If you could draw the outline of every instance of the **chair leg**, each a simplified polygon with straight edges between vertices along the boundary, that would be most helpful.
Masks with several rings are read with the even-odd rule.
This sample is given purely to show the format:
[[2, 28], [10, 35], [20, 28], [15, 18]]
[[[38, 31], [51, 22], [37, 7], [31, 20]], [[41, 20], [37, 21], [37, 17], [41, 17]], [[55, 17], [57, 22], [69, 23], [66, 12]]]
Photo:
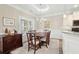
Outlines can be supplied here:
[[28, 42], [28, 53], [30, 49], [30, 44]]
[[35, 49], [34, 51], [34, 55], [36, 53]]
[[48, 43], [46, 41], [46, 46], [48, 49]]
[[41, 42], [39, 45], [39, 48], [41, 48]]
[[36, 52], [36, 46], [34, 46], [34, 55]]
[[47, 49], [48, 47], [48, 45], [46, 44]]
[[48, 40], [48, 46], [50, 42]]
[[28, 49], [28, 53], [30, 49], [30, 48], [29, 46]]

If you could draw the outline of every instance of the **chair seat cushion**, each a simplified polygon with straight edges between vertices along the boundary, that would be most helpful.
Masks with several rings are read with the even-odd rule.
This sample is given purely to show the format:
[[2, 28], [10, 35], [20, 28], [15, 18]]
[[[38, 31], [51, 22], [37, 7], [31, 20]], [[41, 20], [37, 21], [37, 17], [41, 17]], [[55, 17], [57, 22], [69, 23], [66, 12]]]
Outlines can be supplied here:
[[42, 38], [41, 41], [46, 41], [46, 38]]
[[[39, 42], [37, 39], [36, 44], [36, 45], [40, 43]], [[35, 41], [33, 39], [33, 44], [35, 44]]]

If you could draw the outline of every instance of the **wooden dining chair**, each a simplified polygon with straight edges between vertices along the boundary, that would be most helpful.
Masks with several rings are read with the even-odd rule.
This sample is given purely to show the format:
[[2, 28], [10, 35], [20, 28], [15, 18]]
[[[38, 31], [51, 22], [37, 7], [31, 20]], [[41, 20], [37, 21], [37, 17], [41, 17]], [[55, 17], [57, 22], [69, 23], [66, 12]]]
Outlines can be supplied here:
[[31, 49], [29, 48], [34, 49], [34, 54], [35, 54], [37, 49], [41, 48], [40, 41], [40, 37], [37, 37], [35, 33], [27, 33], [28, 45], [28, 51]]
[[27, 32], [36, 32], [36, 30], [30, 30]]
[[50, 42], [50, 31], [44, 33], [45, 35], [45, 37], [41, 39], [42, 44], [46, 46], [48, 49], [48, 46]]

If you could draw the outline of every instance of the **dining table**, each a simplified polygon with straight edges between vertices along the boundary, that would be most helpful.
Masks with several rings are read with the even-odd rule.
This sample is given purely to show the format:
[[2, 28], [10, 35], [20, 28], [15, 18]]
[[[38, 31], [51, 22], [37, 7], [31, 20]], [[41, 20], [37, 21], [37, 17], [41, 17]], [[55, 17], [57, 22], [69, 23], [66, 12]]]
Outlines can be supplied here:
[[[46, 34], [44, 34], [48, 31], [31, 31], [27, 33], [29, 33], [35, 34], [35, 36], [41, 40], [43, 40], [43, 37], [45, 40]], [[43, 45], [44, 41], [41, 41], [41, 45]]]
[[45, 37], [45, 31], [30, 31], [27, 33], [31, 33], [36, 35], [37, 36], [42, 38]]

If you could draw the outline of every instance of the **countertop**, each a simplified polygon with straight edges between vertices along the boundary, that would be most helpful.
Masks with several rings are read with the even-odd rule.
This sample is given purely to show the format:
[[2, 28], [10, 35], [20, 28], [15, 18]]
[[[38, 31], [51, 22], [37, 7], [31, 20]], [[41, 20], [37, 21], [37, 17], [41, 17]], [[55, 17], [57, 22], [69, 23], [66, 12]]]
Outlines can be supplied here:
[[69, 31], [63, 31], [62, 33], [68, 34], [79, 35], [79, 32]]

